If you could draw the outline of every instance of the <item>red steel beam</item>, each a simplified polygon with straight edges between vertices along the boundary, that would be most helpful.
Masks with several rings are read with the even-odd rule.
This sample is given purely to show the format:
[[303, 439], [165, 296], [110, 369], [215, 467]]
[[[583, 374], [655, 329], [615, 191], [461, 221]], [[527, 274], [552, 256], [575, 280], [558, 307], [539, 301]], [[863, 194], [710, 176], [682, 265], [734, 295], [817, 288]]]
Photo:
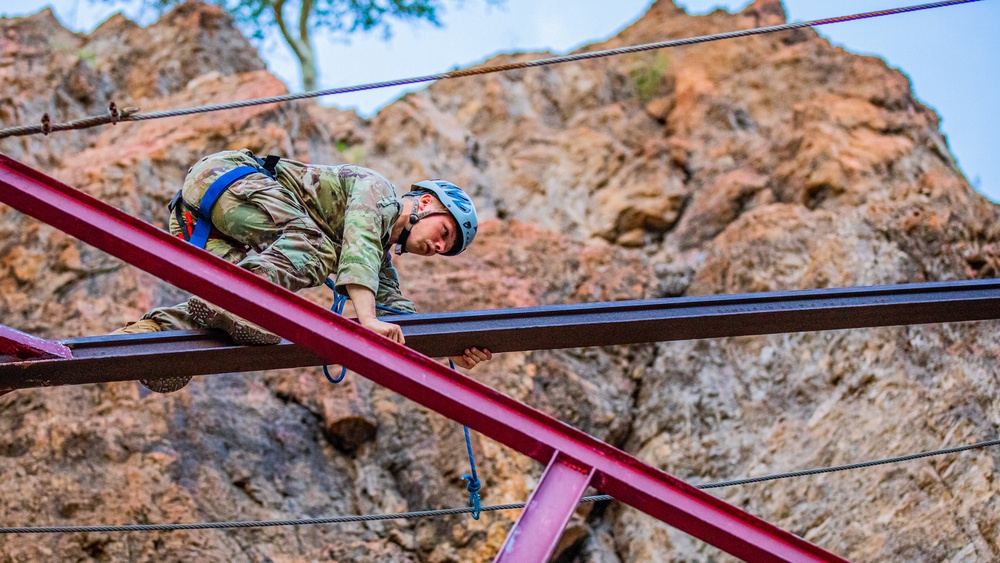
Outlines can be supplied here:
[[72, 357], [72, 352], [68, 347], [57, 341], [49, 340], [26, 333], [0, 324], [0, 359], [7, 355], [15, 360], [60, 358], [67, 359]]
[[549, 561], [560, 539], [565, 528], [593, 477], [594, 469], [589, 467], [579, 467], [557, 452], [546, 468], [539, 483], [530, 497], [521, 515], [509, 533], [500, 551], [495, 559], [495, 563], [518, 563], [526, 561]]
[[410, 349], [387, 340], [313, 303], [124, 213], [0, 153], [0, 201], [165, 280], [244, 317], [277, 334], [306, 347], [330, 363], [340, 363], [379, 384], [545, 464], [558, 452], [578, 467], [594, 470], [593, 485], [603, 492], [742, 559], [750, 561], [844, 561], [843, 559], [695, 488], [611, 446], [454, 371]]

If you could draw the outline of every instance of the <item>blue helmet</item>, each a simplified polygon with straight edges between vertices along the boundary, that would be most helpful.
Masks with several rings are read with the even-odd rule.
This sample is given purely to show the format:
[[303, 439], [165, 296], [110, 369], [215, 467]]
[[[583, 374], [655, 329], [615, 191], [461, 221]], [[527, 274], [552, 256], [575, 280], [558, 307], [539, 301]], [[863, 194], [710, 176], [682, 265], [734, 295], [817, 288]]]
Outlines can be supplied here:
[[459, 254], [471, 245], [478, 229], [478, 217], [474, 204], [465, 191], [454, 184], [439, 179], [421, 181], [412, 185], [410, 194], [430, 193], [440, 201], [458, 225], [458, 230], [455, 242], [445, 256], [453, 256]]

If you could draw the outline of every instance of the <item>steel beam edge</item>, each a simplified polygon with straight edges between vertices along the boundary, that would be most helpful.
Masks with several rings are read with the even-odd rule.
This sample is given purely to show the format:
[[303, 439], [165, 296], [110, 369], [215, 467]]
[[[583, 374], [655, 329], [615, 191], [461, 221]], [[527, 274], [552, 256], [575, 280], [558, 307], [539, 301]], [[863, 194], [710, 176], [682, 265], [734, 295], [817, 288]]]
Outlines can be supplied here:
[[69, 348], [60, 342], [46, 339], [29, 334], [4, 325], [0, 325], [0, 358], [7, 356], [18, 360], [56, 358], [70, 358], [72, 354]]
[[236, 345], [226, 334], [219, 331], [194, 330], [110, 335], [62, 340], [74, 357], [67, 359], [40, 359], [0, 363], [0, 388], [20, 389], [51, 386], [159, 379], [169, 377], [247, 372], [321, 365], [325, 361], [309, 350], [286, 341], [276, 346], [258, 347]]
[[313, 303], [126, 214], [10, 158], [0, 154], [0, 200], [23, 213], [30, 215], [179, 287], [234, 312], [287, 339], [303, 345], [332, 363], [338, 362], [376, 382], [545, 464], [557, 450], [576, 463], [594, 468], [597, 488], [736, 556], [753, 561], [839, 561], [843, 559], [647, 465], [621, 451], [559, 421], [499, 393], [401, 345], [388, 341]]

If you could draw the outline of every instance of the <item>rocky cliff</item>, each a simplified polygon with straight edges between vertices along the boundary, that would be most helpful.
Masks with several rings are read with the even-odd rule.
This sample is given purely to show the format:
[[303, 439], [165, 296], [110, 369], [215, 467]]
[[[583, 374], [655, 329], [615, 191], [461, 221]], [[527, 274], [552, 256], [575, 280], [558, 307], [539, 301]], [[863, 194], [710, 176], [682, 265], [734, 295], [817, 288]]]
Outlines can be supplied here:
[[[0, 150], [154, 224], [164, 225], [167, 204], [191, 163], [210, 151], [246, 147], [320, 163], [356, 162], [382, 171], [401, 187], [415, 179], [440, 176], [470, 188], [487, 219], [474, 249], [453, 260], [399, 259], [404, 288], [425, 311], [994, 277], [1000, 267], [998, 208], [973, 191], [955, 166], [934, 113], [915, 99], [906, 76], [876, 58], [848, 54], [807, 29], [794, 32], [519, 72], [443, 82], [394, 102], [370, 120], [312, 104], [289, 104], [0, 141]], [[0, 398], [0, 469], [8, 480], [0, 495], [0, 520], [5, 526], [261, 519], [415, 510], [462, 505], [467, 500], [459, 476], [466, 470], [460, 426], [351, 374], [346, 385], [330, 386], [316, 368], [198, 378], [181, 393], [139, 399], [132, 383], [15, 392]], [[470, 375], [681, 477], [699, 482], [870, 459], [994, 437], [999, 417], [997, 322], [750, 337], [629, 347], [505, 354]], [[88, 36], [65, 31], [48, 11], [25, 19], [0, 19], [0, 120], [5, 125], [35, 121], [46, 111], [57, 121], [103, 112], [109, 100], [153, 110], [285, 92], [222, 11], [188, 3], [144, 29], [116, 15]], [[967, 561], [1000, 559], [997, 451], [981, 451], [875, 469], [721, 490], [720, 497], [854, 561]], [[491, 559], [517, 514], [506, 512], [468, 518], [259, 530], [0, 537], [0, 560], [482, 561]], [[105, 333], [155, 306], [180, 301], [183, 293], [6, 207], [0, 207], [0, 323], [51, 338]], [[720, 552], [632, 509], [613, 504], [581, 507], [564, 538], [559, 561], [726, 561]], [[668, 0], [659, 0], [633, 25], [595, 49], [777, 23], [786, 17], [779, 1], [759, 0], [741, 13], [691, 17]], [[526, 499], [541, 473], [537, 463], [481, 437], [475, 438], [486, 504]], [[494, 63], [540, 57], [533, 53], [499, 57]], [[327, 294], [315, 289], [306, 296], [325, 304]]]

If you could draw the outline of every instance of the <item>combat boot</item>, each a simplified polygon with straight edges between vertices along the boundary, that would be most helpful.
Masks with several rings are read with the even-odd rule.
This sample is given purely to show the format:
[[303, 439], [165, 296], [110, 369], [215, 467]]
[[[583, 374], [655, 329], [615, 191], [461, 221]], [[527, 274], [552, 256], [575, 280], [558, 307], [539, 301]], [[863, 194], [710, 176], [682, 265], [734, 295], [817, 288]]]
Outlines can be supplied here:
[[[169, 393], [179, 390], [187, 385], [191, 381], [191, 376], [179, 376], [175, 377], [160, 378], [149, 380], [139, 380], [139, 383], [148, 390], [159, 393]], [[130, 323], [124, 327], [113, 332], [110, 334], [133, 334], [155, 332], [161, 331], [160, 325], [151, 319], [143, 319], [136, 322]], [[139, 396], [144, 396], [141, 392]]]
[[278, 344], [282, 338], [240, 317], [222, 309], [198, 297], [192, 297], [188, 302], [188, 312], [194, 321], [207, 328], [219, 329], [229, 334], [235, 343], [243, 345], [271, 345]]

